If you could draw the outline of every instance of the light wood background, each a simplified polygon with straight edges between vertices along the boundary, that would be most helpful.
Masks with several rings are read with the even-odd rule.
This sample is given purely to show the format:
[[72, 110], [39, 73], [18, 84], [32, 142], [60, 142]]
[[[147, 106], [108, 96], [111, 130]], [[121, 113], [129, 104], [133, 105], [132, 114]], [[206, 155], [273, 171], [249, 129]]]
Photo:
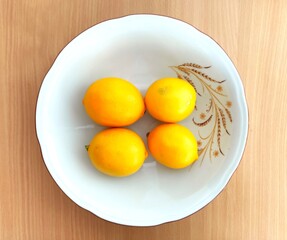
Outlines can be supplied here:
[[[72, 0], [0, 0], [0, 174], [0, 239], [7, 240], [27, 239], [31, 240], [52, 239], [91, 239], [108, 240], [175, 239], [179, 240], [192, 239], [204, 240], [257, 239], [287, 239], [287, 107], [287, 1], [271, 0], [211, 0], [199, 1], [177, 0]], [[213, 202], [195, 214], [182, 220], [153, 227], [142, 228], [122, 226], [105, 221], [82, 209], [72, 202], [57, 186], [44, 165], [35, 131], [35, 109], [37, 96], [42, 80], [59, 52], [70, 40], [84, 30], [101, 21], [134, 13], [152, 13], [171, 16], [188, 22], [215, 39], [226, 51], [237, 67], [245, 86], [250, 116], [248, 142], [242, 162], [225, 189]]]

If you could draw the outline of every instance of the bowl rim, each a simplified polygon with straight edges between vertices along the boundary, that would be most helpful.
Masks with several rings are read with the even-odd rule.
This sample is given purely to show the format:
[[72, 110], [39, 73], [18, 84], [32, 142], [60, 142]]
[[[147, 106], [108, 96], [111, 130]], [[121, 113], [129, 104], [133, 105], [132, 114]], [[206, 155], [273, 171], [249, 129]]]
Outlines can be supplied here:
[[[214, 39], [191, 24], [180, 19], [164, 15], [154, 14], [143, 13], [139, 14], [131, 14], [105, 20], [97, 23], [82, 31], [67, 43], [56, 56], [53, 62], [44, 77], [39, 89], [36, 101], [35, 112], [35, 123], [36, 136], [38, 140], [44, 165], [53, 179], [60, 189], [63, 192], [67, 195], [69, 199], [82, 208], [90, 212], [96, 216], [112, 223], [129, 226], [144, 227], [160, 225], [165, 223], [177, 221], [189, 217], [211, 203], [224, 189], [237, 169], [243, 157], [248, 137], [249, 127], [249, 112], [242, 80], [232, 60], [221, 46]], [[196, 210], [190, 213], [168, 215], [164, 217], [142, 221], [130, 219], [124, 219], [116, 218], [92, 206], [87, 206], [85, 202], [84, 203], [68, 189], [53, 171], [53, 169], [45, 159], [48, 159], [47, 155], [47, 151], [44, 145], [44, 138], [41, 132], [39, 111], [41, 99], [41, 93], [46, 82], [50, 72], [56, 63], [58, 58], [62, 53], [74, 40], [87, 31], [91, 29], [109, 22], [130, 18], [132, 17], [139, 18], [151, 17], [166, 20], [171, 20], [187, 24], [192, 29], [200, 33], [201, 37], [206, 37], [213, 42], [222, 50], [224, 55], [228, 58], [233, 68], [233, 72], [236, 76], [238, 85], [236, 89], [241, 96], [242, 103], [240, 105], [242, 113], [246, 116], [242, 123], [244, 132], [243, 133], [243, 141], [241, 146], [239, 144], [237, 158], [235, 155], [234, 159], [238, 159], [233, 167], [228, 174], [225, 175], [220, 184], [199, 204], [195, 208]]]

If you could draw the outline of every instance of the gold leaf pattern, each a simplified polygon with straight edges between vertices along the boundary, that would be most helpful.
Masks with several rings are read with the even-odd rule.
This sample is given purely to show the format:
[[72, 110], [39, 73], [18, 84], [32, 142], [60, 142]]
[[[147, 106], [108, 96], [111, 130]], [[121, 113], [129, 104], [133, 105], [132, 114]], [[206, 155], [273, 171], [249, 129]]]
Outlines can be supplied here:
[[232, 116], [230, 111], [229, 111], [226, 107], [225, 110], [229, 118], [230, 122], [232, 122]]
[[191, 71], [192, 71], [197, 74], [198, 74], [208, 80], [212, 82], [221, 83], [222, 83], [226, 80], [218, 81], [214, 79], [213, 79], [207, 75], [195, 69], [191, 69]]
[[184, 79], [190, 83], [193, 87], [198, 95], [201, 96], [201, 95], [198, 91], [195, 85], [192, 80], [185, 76], [183, 76], [183, 80]]
[[205, 68], [206, 69], [212, 67], [210, 66], [204, 67], [197, 64], [191, 63], [185, 63], [179, 66], [189, 67], [192, 67], [200, 69]]
[[[206, 92], [210, 102], [206, 104], [206, 109], [200, 109], [197, 105], [195, 109], [201, 112], [192, 119], [193, 123], [200, 128], [198, 132], [200, 140], [198, 140], [198, 154], [201, 158], [201, 164], [203, 161], [208, 151], [208, 153], [211, 161], [212, 156], [216, 158], [220, 155], [224, 156], [224, 152], [222, 150], [222, 138], [230, 135], [230, 131], [229, 126], [232, 122], [232, 115], [229, 109], [232, 107], [232, 103], [224, 91], [225, 88], [221, 85], [227, 80], [216, 80], [203, 71], [210, 68], [211, 66], [205, 67], [201, 65], [193, 63], [185, 63], [180, 65], [170, 67], [176, 73], [177, 77], [185, 80], [193, 86], [199, 98]], [[207, 136], [201, 136], [200, 129], [209, 129], [212, 128]], [[222, 134], [222, 129], [224, 129], [227, 134]], [[197, 91], [199, 86], [200, 86], [201, 92]], [[194, 119], [202, 119], [200, 121]]]
[[205, 121], [200, 123], [195, 121], [193, 117], [193, 123], [198, 126], [202, 127], [207, 125], [211, 120], [213, 115], [209, 115], [211, 116]]
[[219, 107], [219, 112], [222, 120], [223, 126], [226, 131], [228, 135], [230, 135], [227, 129], [226, 118], [224, 113], [222, 109], [220, 108]]

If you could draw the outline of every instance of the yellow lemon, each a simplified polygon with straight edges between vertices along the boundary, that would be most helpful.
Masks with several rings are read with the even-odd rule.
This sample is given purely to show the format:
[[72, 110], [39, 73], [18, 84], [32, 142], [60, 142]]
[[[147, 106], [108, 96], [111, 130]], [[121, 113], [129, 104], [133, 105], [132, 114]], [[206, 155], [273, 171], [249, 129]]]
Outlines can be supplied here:
[[84, 97], [83, 102], [86, 111], [89, 116], [97, 123], [104, 126], [109, 126], [116, 127], [127, 126], [133, 123], [142, 117], [145, 111], [145, 107], [142, 95], [136, 87], [129, 82], [123, 79], [111, 77], [107, 78], [100, 79], [94, 82], [87, 90]]
[[193, 110], [195, 106], [196, 98], [196, 93], [194, 88], [186, 81], [181, 79], [175, 78], [163, 78], [156, 81], [148, 88], [145, 99], [146, 106], [150, 114], [155, 118], [161, 121], [166, 122], [172, 123], [180, 121], [186, 118]]
[[134, 132], [128, 129], [122, 128], [112, 128], [110, 129], [104, 130], [95, 135], [90, 144], [88, 150], [88, 154], [91, 161], [97, 170], [105, 174], [118, 177], [128, 176], [138, 171], [143, 164], [148, 154], [144, 144], [141, 138]]
[[164, 124], [160, 125], [151, 131], [148, 136], [148, 146], [151, 153], [156, 160], [160, 163], [170, 168], [177, 169], [183, 168], [188, 166], [194, 162], [198, 159], [198, 154], [197, 143], [196, 139], [190, 130], [183, 126], [178, 124], [170, 123], [172, 124]]

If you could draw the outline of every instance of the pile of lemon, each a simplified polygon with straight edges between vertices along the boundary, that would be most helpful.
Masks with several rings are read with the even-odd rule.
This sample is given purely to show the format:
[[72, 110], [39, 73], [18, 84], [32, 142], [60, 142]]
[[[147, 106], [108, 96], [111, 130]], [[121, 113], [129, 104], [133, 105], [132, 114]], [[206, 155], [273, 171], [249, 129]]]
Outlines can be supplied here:
[[104, 78], [96, 81], [87, 89], [83, 101], [84, 106], [87, 113], [96, 123], [107, 127], [111, 127], [96, 134], [92, 140], [88, 148], [88, 155], [95, 168], [106, 175], [122, 177], [131, 175], [140, 169], [148, 155], [144, 142], [138, 134], [124, 127], [132, 124], [141, 118], [147, 109], [151, 116], [164, 123], [153, 129], [148, 135], [147, 141], [149, 150], [154, 158], [160, 163], [170, 168], [177, 169], [186, 167], [192, 164], [198, 158], [197, 147], [197, 142], [191, 131], [185, 127], [176, 123], [184, 119], [191, 114], [195, 106], [196, 98], [196, 93], [193, 87], [189, 83], [184, 80], [176, 78], [165, 78], [155, 81], [148, 89], [144, 99], [139, 90], [132, 84], [128, 81], [118, 78]]

